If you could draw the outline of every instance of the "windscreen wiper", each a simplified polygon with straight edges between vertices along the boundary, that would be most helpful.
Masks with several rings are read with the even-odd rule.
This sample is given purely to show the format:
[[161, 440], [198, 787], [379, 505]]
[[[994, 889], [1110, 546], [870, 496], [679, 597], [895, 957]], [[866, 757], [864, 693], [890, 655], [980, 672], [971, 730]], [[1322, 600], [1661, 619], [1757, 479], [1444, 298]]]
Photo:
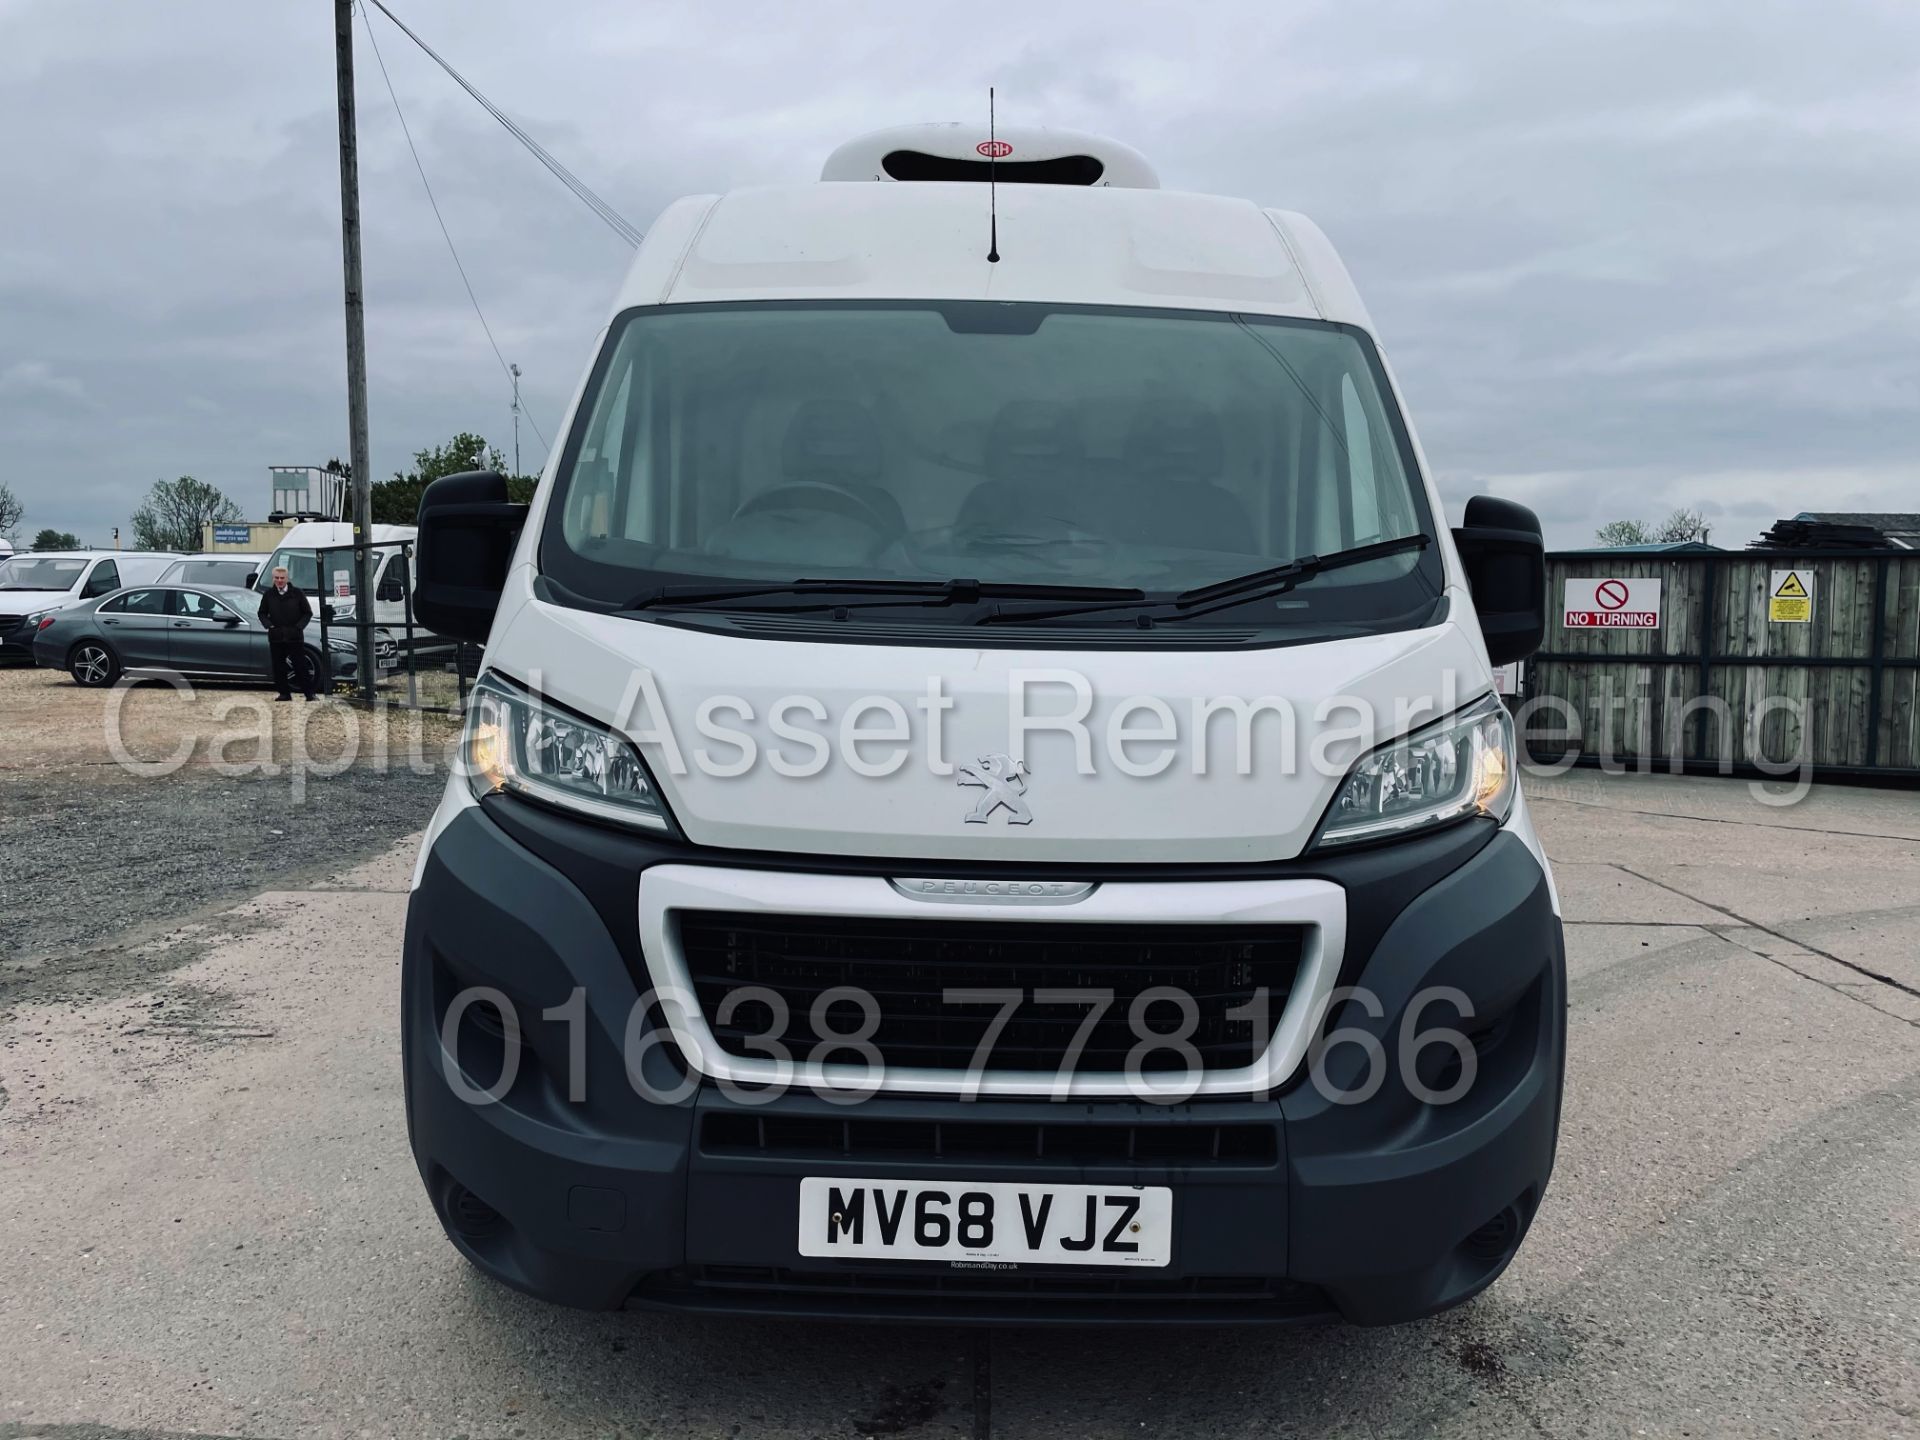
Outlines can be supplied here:
[[1433, 542], [1423, 533], [1359, 546], [1323, 555], [1308, 555], [1283, 564], [1181, 592], [1175, 599], [1176, 603], [1187, 605], [1201, 604], [1214, 599], [1254, 592], [1265, 594], [1277, 586], [1284, 589], [1319, 573], [1401, 553], [1423, 550]]
[[640, 593], [621, 609], [634, 610], [696, 606], [779, 596], [822, 596], [819, 606], [777, 607], [783, 609], [833, 608], [837, 597], [869, 597], [867, 604], [914, 603], [926, 605], [965, 605], [993, 599], [1037, 599], [1119, 603], [1145, 600], [1145, 591], [1135, 588], [1016, 582], [984, 582], [966, 577], [941, 581], [803, 578], [788, 582], [721, 587], [704, 585], [668, 585]]
[[1432, 543], [1430, 536], [1419, 534], [1318, 555], [1307, 555], [1278, 565], [1187, 590], [1165, 598], [1123, 602], [1115, 601], [1059, 609], [1000, 612], [984, 617], [982, 623], [1012, 623], [1061, 618], [1083, 614], [1139, 610], [1142, 626], [1187, 619], [1221, 608], [1279, 596], [1318, 574], [1405, 552], [1422, 550]]

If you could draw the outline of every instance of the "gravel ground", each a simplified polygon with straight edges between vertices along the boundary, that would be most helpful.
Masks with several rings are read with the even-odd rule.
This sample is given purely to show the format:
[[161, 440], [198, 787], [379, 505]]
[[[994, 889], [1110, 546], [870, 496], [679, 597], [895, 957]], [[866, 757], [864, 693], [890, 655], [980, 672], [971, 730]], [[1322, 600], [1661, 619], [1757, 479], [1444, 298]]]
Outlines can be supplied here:
[[[29, 1000], [108, 998], [152, 982], [155, 971], [190, 962], [196, 946], [151, 943], [183, 934], [182, 925], [210, 907], [261, 891], [311, 884], [380, 852], [427, 822], [444, 783], [445, 721], [411, 715], [372, 717], [342, 704], [276, 706], [259, 692], [226, 687], [183, 696], [164, 686], [142, 686], [120, 700], [75, 686], [57, 671], [0, 671], [0, 726], [8, 740], [0, 782], [0, 1007]], [[115, 702], [122, 706], [124, 750], [144, 759], [190, 754], [166, 773], [142, 774], [114, 759], [106, 718]], [[304, 769], [288, 762], [302, 752], [314, 758]], [[419, 725], [418, 760], [407, 743]], [[238, 736], [215, 755], [221, 735]], [[350, 742], [356, 759], [341, 768]]]
[[440, 796], [444, 775], [353, 771], [309, 783], [304, 802], [293, 804], [285, 777], [232, 779], [197, 773], [153, 781], [81, 771], [0, 777], [0, 874], [5, 874], [5, 932], [0, 934], [0, 1005], [27, 998], [102, 998], [149, 979], [136, 944], [219, 902], [303, 883], [380, 852], [425, 824]]

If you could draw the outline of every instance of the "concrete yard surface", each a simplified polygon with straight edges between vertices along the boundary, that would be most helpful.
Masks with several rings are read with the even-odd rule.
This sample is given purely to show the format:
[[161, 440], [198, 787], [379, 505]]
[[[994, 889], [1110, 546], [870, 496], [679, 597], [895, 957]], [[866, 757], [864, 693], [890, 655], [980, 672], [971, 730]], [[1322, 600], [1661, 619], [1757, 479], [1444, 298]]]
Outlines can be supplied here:
[[[1817, 786], [1798, 806], [1766, 806], [1741, 781], [1577, 774], [1529, 786], [1568, 919], [1571, 1003], [1566, 1109], [1557, 1171], [1531, 1236], [1508, 1275], [1468, 1307], [1393, 1329], [1007, 1331], [988, 1339], [994, 1435], [1036, 1437], [1920, 1434], [1920, 799], [1912, 793]], [[956, 1436], [974, 1433], [972, 1342], [963, 1331], [570, 1313], [510, 1292], [472, 1272], [440, 1235], [407, 1151], [398, 1057], [397, 952], [414, 843], [197, 918], [147, 938], [138, 984], [65, 996], [43, 983], [13, 995], [0, 976], [0, 1437]]]

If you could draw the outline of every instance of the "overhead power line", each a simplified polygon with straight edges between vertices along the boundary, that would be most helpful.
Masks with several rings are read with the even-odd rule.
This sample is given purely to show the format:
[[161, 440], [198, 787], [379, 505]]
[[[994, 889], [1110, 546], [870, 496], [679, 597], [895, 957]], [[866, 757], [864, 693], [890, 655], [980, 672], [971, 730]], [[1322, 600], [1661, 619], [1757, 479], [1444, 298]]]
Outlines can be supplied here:
[[631, 224], [501, 110], [395, 14], [383, 0], [367, 0], [451, 77], [612, 230], [631, 245], [638, 247], [644, 234]]
[[377, 43], [370, 18], [363, 8], [362, 17], [371, 46], [428, 200], [460, 278], [484, 333], [502, 370], [514, 388], [517, 406], [545, 448], [548, 442], [532, 416], [518, 400], [518, 379], [498, 345], [465, 269], [439, 206]]

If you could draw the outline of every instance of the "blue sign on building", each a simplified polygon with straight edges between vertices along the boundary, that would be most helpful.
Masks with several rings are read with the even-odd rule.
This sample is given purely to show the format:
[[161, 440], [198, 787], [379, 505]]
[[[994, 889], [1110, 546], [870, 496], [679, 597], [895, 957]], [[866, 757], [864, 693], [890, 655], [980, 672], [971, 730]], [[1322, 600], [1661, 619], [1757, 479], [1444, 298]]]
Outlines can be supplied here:
[[243, 524], [215, 524], [213, 528], [213, 543], [218, 544], [247, 544], [250, 539], [250, 526]]

